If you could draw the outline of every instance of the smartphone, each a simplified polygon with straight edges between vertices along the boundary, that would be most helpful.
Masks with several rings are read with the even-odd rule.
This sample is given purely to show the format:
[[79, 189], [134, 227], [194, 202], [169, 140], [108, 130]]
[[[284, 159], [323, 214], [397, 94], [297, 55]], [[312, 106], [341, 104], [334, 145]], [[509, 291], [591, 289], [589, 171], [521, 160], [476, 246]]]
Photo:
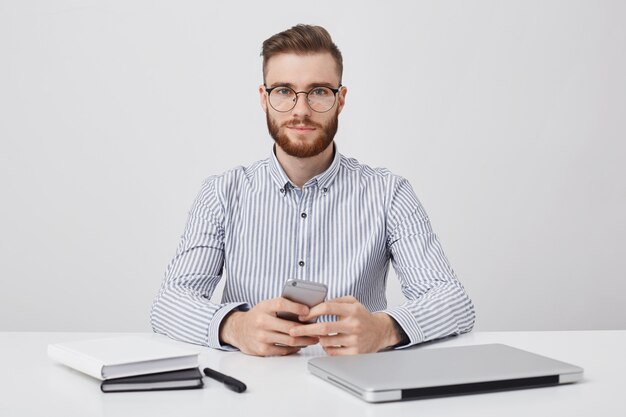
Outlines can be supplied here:
[[[328, 288], [325, 284], [311, 282], [302, 280], [291, 279], [285, 282], [281, 296], [292, 301], [312, 307], [324, 301], [327, 295]], [[277, 316], [284, 319], [299, 322], [297, 315], [287, 312], [277, 312]], [[316, 321], [313, 320], [305, 323], [312, 323]]]

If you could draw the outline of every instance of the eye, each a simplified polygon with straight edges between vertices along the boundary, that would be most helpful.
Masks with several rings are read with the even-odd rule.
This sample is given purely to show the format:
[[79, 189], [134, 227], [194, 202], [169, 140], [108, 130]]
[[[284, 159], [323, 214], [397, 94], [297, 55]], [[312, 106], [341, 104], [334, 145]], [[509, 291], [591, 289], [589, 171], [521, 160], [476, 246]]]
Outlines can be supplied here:
[[322, 87], [315, 87], [317, 88], [313, 88], [309, 94], [312, 95], [320, 97], [324, 97], [327, 96], [331, 94], [331, 92], [328, 88]]
[[274, 94], [287, 96], [292, 94], [292, 90], [286, 87], [279, 87], [274, 90], [273, 91]]

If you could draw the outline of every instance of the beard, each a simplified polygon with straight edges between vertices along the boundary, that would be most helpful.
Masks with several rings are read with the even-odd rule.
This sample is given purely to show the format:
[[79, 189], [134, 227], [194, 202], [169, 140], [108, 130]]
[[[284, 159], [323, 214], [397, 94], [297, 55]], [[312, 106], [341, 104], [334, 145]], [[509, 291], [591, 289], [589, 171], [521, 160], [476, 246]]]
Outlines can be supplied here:
[[[277, 122], [270, 117], [269, 110], [266, 114], [266, 119], [269, 133], [278, 145], [284, 152], [293, 157], [302, 158], [314, 157], [322, 152], [332, 143], [338, 128], [338, 111], [336, 111], [333, 117], [324, 125], [312, 121], [309, 117], [299, 118], [294, 118], [284, 122], [279, 126]], [[309, 143], [290, 139], [284, 130], [289, 125], [304, 125], [314, 127], [319, 134]]]

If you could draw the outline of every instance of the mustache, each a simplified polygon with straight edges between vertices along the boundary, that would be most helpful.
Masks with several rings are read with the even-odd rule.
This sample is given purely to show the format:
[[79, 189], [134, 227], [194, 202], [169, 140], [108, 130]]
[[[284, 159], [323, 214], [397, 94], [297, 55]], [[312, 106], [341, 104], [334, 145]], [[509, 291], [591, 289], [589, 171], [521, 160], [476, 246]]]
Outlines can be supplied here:
[[294, 118], [282, 123], [281, 127], [292, 126], [303, 126], [319, 128], [321, 129], [323, 127], [321, 124], [314, 122], [307, 117], [303, 118]]

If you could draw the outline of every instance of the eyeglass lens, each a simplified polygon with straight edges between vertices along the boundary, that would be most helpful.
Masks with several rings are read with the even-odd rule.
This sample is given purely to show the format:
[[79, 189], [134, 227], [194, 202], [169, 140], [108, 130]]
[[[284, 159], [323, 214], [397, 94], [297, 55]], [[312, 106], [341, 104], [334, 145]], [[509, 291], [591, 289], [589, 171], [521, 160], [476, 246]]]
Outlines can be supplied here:
[[[306, 94], [308, 104], [313, 111], [320, 112], [325, 112], [331, 109], [335, 102], [335, 95], [332, 90], [326, 87], [315, 87]], [[272, 107], [276, 110], [282, 112], [289, 111], [295, 107], [297, 100], [297, 93], [292, 89], [288, 87], [279, 87], [272, 90], [269, 95], [269, 100]]]

